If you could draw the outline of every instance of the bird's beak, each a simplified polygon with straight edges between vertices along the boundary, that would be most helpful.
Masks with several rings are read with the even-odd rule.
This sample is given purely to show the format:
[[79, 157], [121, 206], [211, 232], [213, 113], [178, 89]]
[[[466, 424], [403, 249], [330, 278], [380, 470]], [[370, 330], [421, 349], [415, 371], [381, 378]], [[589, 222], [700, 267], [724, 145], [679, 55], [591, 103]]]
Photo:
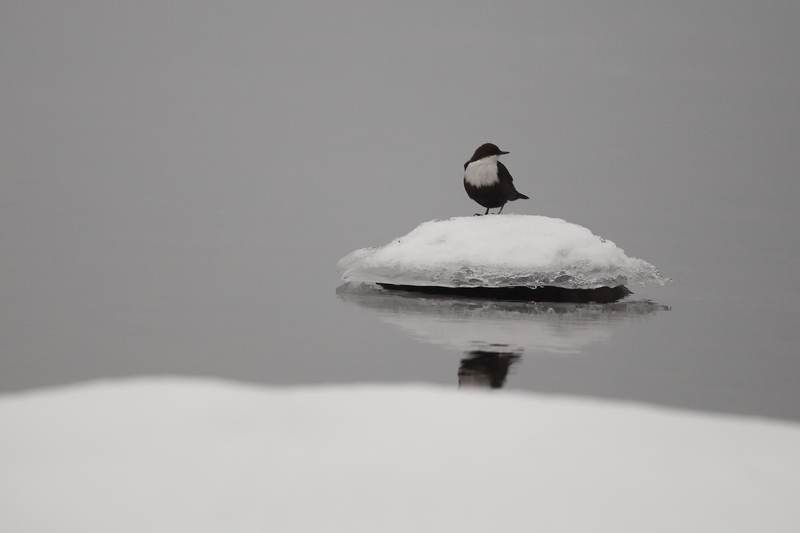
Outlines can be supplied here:
[[511, 152], [505, 151], [500, 151], [501, 156], [502, 155], [508, 154]]

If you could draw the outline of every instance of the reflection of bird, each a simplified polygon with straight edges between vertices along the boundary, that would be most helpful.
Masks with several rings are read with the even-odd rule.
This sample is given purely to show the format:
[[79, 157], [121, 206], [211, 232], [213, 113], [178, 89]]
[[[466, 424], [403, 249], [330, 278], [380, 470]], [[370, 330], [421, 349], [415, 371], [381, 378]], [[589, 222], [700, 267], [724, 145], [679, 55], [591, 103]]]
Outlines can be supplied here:
[[497, 158], [510, 152], [500, 150], [495, 144], [485, 143], [478, 147], [471, 158], [464, 165], [464, 186], [468, 196], [487, 209], [484, 214], [488, 214], [490, 208], [500, 208], [497, 214], [502, 213], [504, 205], [509, 201], [520, 199], [528, 199], [529, 197], [517, 191], [514, 186], [513, 179], [508, 170]]
[[516, 353], [475, 350], [467, 353], [468, 357], [461, 360], [458, 372], [458, 381], [459, 387], [466, 386], [471, 386], [487, 388], [502, 388], [511, 366], [521, 357]]

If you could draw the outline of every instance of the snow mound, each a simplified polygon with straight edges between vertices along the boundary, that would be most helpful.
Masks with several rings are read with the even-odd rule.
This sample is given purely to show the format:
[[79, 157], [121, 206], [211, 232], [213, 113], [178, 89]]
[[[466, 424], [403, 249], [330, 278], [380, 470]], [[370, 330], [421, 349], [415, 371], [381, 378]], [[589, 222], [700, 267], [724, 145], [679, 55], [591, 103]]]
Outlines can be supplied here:
[[550, 217], [525, 215], [500, 215], [502, 216], [461, 217], [425, 222], [406, 235], [382, 247], [359, 249], [342, 258], [339, 263], [344, 281], [451, 287], [531, 287], [552, 286], [573, 289], [591, 289], [605, 286], [612, 287], [633, 283], [662, 285], [667, 281], [651, 263], [629, 256], [611, 241], [595, 235], [585, 227]]
[[404, 386], [384, 387], [257, 388], [202, 380], [161, 379], [112, 382], [0, 397], [0, 531], [19, 533], [54, 531], [137, 533], [144, 531], [193, 532], [440, 532], [619, 531], [788, 532], [797, 530], [796, 496], [800, 490], [800, 427], [784, 423], [657, 409], [583, 399]]

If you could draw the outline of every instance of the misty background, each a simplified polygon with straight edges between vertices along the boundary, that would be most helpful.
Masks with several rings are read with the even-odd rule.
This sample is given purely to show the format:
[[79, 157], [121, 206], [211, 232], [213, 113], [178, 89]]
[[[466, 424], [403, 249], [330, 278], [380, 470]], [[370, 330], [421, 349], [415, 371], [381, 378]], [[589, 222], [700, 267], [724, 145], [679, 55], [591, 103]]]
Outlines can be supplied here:
[[472, 214], [477, 210], [462, 189], [463, 163], [479, 143], [493, 141], [512, 153], [504, 158], [520, 190], [533, 199], [508, 205], [508, 212], [548, 215], [579, 223], [657, 266], [675, 282], [664, 288], [636, 292], [673, 308], [646, 321], [630, 323], [576, 357], [527, 357], [509, 381], [530, 390], [615, 398], [696, 409], [800, 419], [799, 276], [800, 124], [800, 3], [792, 1], [416, 2], [137, 2], [4, 0], [0, 13], [0, 393], [101, 378], [166, 374], [209, 375], [268, 384], [410, 381], [456, 382], [457, 359], [337, 299], [337, 260], [354, 248], [387, 242], [429, 219]]

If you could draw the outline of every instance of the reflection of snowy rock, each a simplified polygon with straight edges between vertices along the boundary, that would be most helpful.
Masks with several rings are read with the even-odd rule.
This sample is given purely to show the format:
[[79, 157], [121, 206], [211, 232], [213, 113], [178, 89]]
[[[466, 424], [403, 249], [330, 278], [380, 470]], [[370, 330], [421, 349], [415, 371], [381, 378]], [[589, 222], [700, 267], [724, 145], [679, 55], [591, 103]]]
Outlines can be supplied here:
[[92, 533], [165, 532], [441, 532], [618, 531], [788, 532], [797, 530], [796, 496], [800, 490], [800, 427], [747, 418], [719, 417], [606, 402], [519, 394], [491, 394], [420, 387], [345, 387], [262, 389], [215, 382], [161, 379], [98, 384], [0, 398], [0, 530], [10, 533], [53, 531]]
[[528, 287], [551, 286], [576, 289], [619, 286], [632, 282], [662, 284], [665, 280], [654, 266], [642, 260], [629, 257], [612, 242], [595, 235], [587, 228], [561, 220], [542, 216], [503, 215], [479, 217], [459, 217], [446, 220], [425, 222], [406, 235], [382, 247], [356, 250], [339, 261], [344, 280], [405, 285], [424, 285], [450, 287]]
[[336, 291], [341, 299], [375, 311], [380, 319], [405, 331], [415, 338], [460, 351], [484, 350], [519, 353], [529, 351], [544, 351], [554, 353], [576, 353], [586, 346], [610, 338], [613, 323], [655, 313], [668, 307], [649, 301], [628, 301], [609, 304], [579, 304], [557, 303], [504, 302], [458, 298], [437, 297], [397, 291], [389, 291], [366, 284], [344, 284]]

